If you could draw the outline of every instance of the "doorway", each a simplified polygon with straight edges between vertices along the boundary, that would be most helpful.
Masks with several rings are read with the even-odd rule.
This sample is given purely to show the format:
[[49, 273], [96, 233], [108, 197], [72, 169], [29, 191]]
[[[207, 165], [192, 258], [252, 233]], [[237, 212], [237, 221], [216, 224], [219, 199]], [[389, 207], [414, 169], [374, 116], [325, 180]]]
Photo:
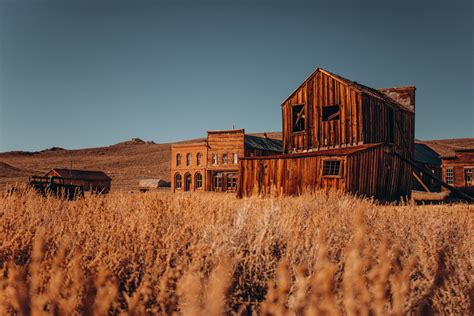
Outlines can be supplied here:
[[185, 176], [184, 191], [190, 191], [191, 189], [192, 178], [191, 174], [187, 173]]

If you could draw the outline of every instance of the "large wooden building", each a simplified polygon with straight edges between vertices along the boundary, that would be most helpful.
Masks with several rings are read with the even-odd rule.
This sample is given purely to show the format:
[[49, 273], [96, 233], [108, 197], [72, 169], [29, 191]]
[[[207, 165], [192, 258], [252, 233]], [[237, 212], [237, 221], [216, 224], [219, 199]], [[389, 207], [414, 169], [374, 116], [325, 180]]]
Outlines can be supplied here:
[[412, 160], [414, 149], [414, 127], [415, 87], [392, 88], [377, 90], [346, 79], [322, 69], [318, 68], [282, 103], [283, 154], [266, 157], [242, 157], [239, 163], [239, 172], [238, 197], [274, 192], [278, 194], [298, 194], [304, 191], [323, 189], [336, 189], [386, 200], [393, 200], [410, 193], [412, 170], [405, 160]]
[[48, 177], [57, 177], [62, 179], [65, 184], [69, 184], [83, 187], [84, 191], [89, 191], [93, 193], [108, 193], [111, 188], [111, 179], [108, 175], [101, 171], [80, 170], [70, 169], [63, 169], [57, 168], [49, 171], [45, 176]]
[[207, 131], [207, 138], [199, 141], [179, 143], [172, 145], [171, 174], [171, 188], [173, 192], [196, 191], [235, 192], [237, 187], [238, 179], [238, 160], [243, 157], [275, 155], [282, 152], [282, 142], [277, 140], [266, 137], [259, 137], [251, 135], [246, 135], [244, 129], [233, 130]]

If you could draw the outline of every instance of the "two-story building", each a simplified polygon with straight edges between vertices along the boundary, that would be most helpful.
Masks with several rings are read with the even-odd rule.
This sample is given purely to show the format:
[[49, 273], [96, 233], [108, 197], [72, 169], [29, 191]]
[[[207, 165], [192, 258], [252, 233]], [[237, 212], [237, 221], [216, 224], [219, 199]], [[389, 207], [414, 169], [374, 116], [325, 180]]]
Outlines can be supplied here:
[[442, 164], [442, 174], [444, 182], [469, 194], [474, 195], [474, 183], [473, 179], [474, 163], [474, 149], [470, 148], [464, 149], [456, 149], [453, 154], [441, 156]]
[[243, 157], [275, 155], [282, 153], [282, 141], [265, 137], [259, 137], [245, 134], [245, 129], [232, 130], [208, 131], [206, 139], [190, 142], [179, 143], [172, 145], [171, 174], [171, 188], [173, 192], [188, 191], [204, 191], [227, 192], [235, 192], [237, 187], [238, 179], [238, 160]]
[[242, 157], [239, 163], [239, 175], [238, 196], [242, 197], [254, 194], [265, 194], [272, 192], [279, 194], [294, 194], [322, 189], [335, 189], [378, 198], [391, 200], [410, 193], [412, 174], [411, 166], [405, 162], [412, 159], [414, 150], [414, 127], [415, 87], [390, 88], [377, 90], [339, 76], [318, 67], [282, 104], [283, 154], [266, 157]]

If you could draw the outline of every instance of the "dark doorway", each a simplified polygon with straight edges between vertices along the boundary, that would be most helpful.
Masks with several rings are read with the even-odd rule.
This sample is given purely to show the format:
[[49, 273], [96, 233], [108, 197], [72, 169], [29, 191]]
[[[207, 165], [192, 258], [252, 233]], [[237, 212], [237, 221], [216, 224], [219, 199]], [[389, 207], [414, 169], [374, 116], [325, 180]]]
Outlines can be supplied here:
[[186, 174], [185, 176], [185, 180], [184, 191], [190, 191], [191, 187], [192, 178], [191, 174]]

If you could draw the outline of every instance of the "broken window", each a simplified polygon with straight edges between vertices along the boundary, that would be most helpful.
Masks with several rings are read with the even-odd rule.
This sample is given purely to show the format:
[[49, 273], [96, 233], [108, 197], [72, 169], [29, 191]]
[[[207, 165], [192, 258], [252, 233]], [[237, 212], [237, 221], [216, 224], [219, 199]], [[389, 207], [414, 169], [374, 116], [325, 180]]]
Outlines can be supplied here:
[[198, 189], [202, 188], [202, 177], [201, 173], [197, 172], [195, 175], [195, 188]]
[[323, 163], [323, 176], [333, 177], [337, 177], [341, 176], [341, 160], [324, 160]]
[[180, 166], [181, 164], [181, 155], [179, 152], [176, 156], [176, 166]]
[[218, 159], [217, 153], [213, 153], [212, 156], [212, 163], [213, 165], [217, 165], [218, 162], [217, 158]]
[[446, 183], [450, 185], [454, 184], [454, 171], [453, 167], [447, 167], [445, 173], [445, 177]]
[[292, 108], [292, 131], [295, 132], [301, 132], [305, 130], [305, 109], [304, 104], [299, 104], [301, 105], [293, 105]]
[[228, 155], [227, 153], [223, 153], [222, 158], [222, 164], [227, 164], [228, 162]]
[[322, 120], [325, 122], [329, 121], [338, 120], [340, 119], [340, 106], [338, 105], [333, 105], [329, 106], [326, 106], [322, 107]]
[[180, 189], [182, 186], [182, 178], [180, 174], [179, 173], [175, 175], [175, 187], [176, 189]]
[[189, 152], [186, 156], [186, 166], [190, 166], [191, 164], [192, 156]]
[[197, 166], [200, 166], [201, 165], [202, 155], [201, 153], [197, 153], [196, 158], [196, 162]]

